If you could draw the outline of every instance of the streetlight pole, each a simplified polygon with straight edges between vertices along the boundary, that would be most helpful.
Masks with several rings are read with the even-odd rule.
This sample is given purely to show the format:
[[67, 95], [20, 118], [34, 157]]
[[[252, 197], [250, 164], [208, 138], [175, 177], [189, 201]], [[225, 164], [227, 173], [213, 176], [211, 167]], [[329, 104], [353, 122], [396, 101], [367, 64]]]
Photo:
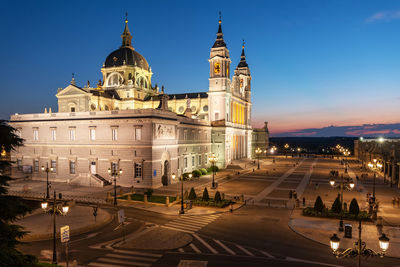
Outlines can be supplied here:
[[340, 183], [337, 185], [335, 185], [335, 180], [332, 178], [330, 181], [330, 185], [333, 187], [339, 187], [340, 189], [340, 196], [341, 208], [339, 226], [339, 231], [342, 232], [343, 232], [344, 228], [343, 230], [343, 189], [345, 188], [349, 190], [351, 190], [353, 189], [355, 185], [353, 181], [349, 182], [344, 181], [343, 176], [343, 174], [342, 173]]
[[216, 156], [214, 155], [216, 154], [212, 154], [209, 159], [209, 162], [213, 163], [212, 164], [212, 174], [213, 172], [212, 181], [212, 189], [215, 189], [216, 188], [215, 179], [215, 165], [218, 160]]
[[181, 211], [180, 209], [179, 214], [184, 214], [184, 204], [183, 197], [184, 199], [184, 194], [183, 190], [184, 192], [183, 182], [184, 178], [182, 174], [181, 176]]
[[49, 178], [49, 172], [52, 171], [53, 171], [53, 170], [52, 166], [49, 170], [48, 163], [46, 163], [46, 167], [45, 169], [43, 165], [41, 168], [43, 172], [44, 170], [46, 173], [46, 198], [49, 199], [50, 197], [49, 188], [50, 186], [48, 178]]
[[116, 168], [111, 169], [110, 167], [108, 170], [108, 173], [113, 177], [114, 183], [114, 206], [117, 206], [117, 193], [116, 189], [117, 185], [116, 182], [117, 184], [117, 177], [123, 172], [121, 168], [118, 172]]
[[[53, 216], [53, 253], [52, 264], [57, 264], [56, 239], [56, 216], [59, 215], [65, 215], [69, 212], [69, 207], [65, 202], [63, 203], [61, 211], [58, 207], [58, 205], [56, 197], [56, 192], [54, 189], [53, 201], [53, 205], [51, 209], [47, 210], [48, 203], [45, 199], [41, 204], [43, 210]], [[61, 194], [60, 196], [60, 200], [58, 201], [62, 202], [61, 198]]]
[[255, 152], [257, 156], [258, 161], [258, 165], [257, 169], [260, 169], [260, 165], [259, 160], [260, 155], [262, 152], [262, 150], [258, 147], [255, 151]]

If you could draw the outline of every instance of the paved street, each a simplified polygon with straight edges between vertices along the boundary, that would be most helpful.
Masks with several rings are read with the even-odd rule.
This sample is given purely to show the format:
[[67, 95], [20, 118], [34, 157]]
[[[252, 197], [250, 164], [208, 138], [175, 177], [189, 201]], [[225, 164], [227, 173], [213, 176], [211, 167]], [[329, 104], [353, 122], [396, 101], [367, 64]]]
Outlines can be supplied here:
[[[329, 240], [322, 244], [306, 238], [292, 230], [289, 225], [293, 213], [292, 209], [295, 202], [290, 196], [290, 190], [295, 190], [302, 206], [302, 197], [306, 198], [306, 205], [313, 205], [317, 195], [321, 196], [325, 204], [329, 207], [338, 193], [338, 189], [332, 189], [329, 184], [329, 170], [345, 171], [338, 159], [312, 158], [276, 158], [275, 163], [270, 159], [261, 161], [261, 170], [253, 170], [254, 166], [241, 170], [239, 175], [232, 175], [227, 178], [220, 177], [218, 189], [227, 196], [239, 196], [243, 194], [246, 200], [246, 205], [232, 212], [177, 216], [153, 212], [124, 205], [127, 223], [125, 229], [119, 227], [116, 220], [99, 230], [72, 237], [70, 246], [71, 258], [76, 259], [81, 266], [113, 267], [118, 266], [178, 266], [182, 260], [207, 262], [208, 266], [355, 266], [355, 259], [336, 259], [328, 246]], [[383, 215], [387, 227], [398, 225], [400, 208], [393, 207], [391, 200], [398, 192], [396, 188], [388, 188], [379, 177], [376, 183], [377, 199], [382, 204], [378, 216]], [[365, 193], [371, 190], [371, 173], [368, 179], [359, 180], [354, 190], [345, 192], [344, 199], [348, 204], [354, 196], [359, 202], [361, 208], [365, 207]], [[21, 246], [23, 250], [38, 255], [44, 255], [51, 250], [51, 241], [40, 241]], [[363, 260], [363, 266], [400, 266], [400, 258], [385, 257]], [[351, 162], [349, 176], [360, 176], [360, 170], [357, 164]], [[396, 227], [395, 230], [388, 234], [392, 241], [389, 250], [397, 246]], [[204, 183], [196, 180], [196, 190], [201, 193], [205, 183], [210, 183], [209, 177]], [[111, 207], [102, 207], [112, 215], [117, 211]], [[172, 187], [167, 189], [172, 194], [179, 192]], [[338, 228], [332, 227], [328, 234], [336, 232]], [[125, 244], [122, 239], [124, 232], [126, 237]], [[211, 197], [215, 191], [209, 188]], [[63, 262], [65, 255], [60, 255]]]

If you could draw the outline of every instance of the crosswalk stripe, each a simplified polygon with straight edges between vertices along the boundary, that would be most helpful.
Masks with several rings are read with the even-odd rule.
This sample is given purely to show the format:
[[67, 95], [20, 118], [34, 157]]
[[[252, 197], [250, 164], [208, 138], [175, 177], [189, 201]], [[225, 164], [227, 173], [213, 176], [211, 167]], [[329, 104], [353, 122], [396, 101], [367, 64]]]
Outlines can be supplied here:
[[190, 243], [190, 247], [197, 253], [201, 253], [201, 251], [192, 243]]
[[150, 263], [146, 263], [130, 261], [129, 262], [125, 261], [112, 259], [104, 258], [100, 258], [96, 261], [107, 262], [121, 264], [135, 266], [151, 266], [151, 264]]
[[218, 218], [190, 218], [186, 217], [188, 218], [181, 218], [175, 220], [178, 221], [192, 222], [207, 222], [205, 223], [211, 222], [217, 219]]
[[200, 225], [201, 228], [204, 224], [199, 224], [190, 223], [179, 221], [172, 221], [170, 222], [169, 222], [165, 225], [173, 225], [177, 224], [184, 225], [196, 226], [198, 227]]
[[114, 249], [114, 252], [119, 253], [135, 255], [147, 256], [152, 257], [156, 257], [158, 258], [164, 256], [161, 254], [150, 253], [144, 252], [132, 251], [116, 249], [115, 251]]
[[273, 258], [273, 256], [267, 252], [263, 251], [260, 251], [262, 254], [270, 258]]
[[195, 232], [193, 231], [191, 231], [178, 228], [166, 226], [164, 225], [161, 227], [173, 230], [178, 231], [184, 232], [192, 234]]
[[215, 254], [219, 254], [219, 252], [217, 251], [207, 243], [201, 238], [198, 235], [194, 234], [192, 235], [198, 240], [213, 253]]
[[236, 253], [223, 244], [221, 241], [214, 239], [213, 239], [215, 243], [216, 243], [226, 250], [226, 251], [232, 255], [236, 255]]
[[250, 256], [254, 256], [255, 255], [243, 247], [237, 244], [236, 243], [236, 247], [237, 247], [244, 252]]
[[93, 263], [89, 263], [88, 266], [99, 267], [120, 267], [120, 265], [117, 265], [105, 263], [91, 262]]
[[157, 258], [147, 258], [135, 256], [131, 256], [116, 254], [108, 253], [110, 254], [106, 254], [105, 257], [117, 258], [124, 259], [138, 260], [154, 262], [157, 261]]
[[175, 223], [173, 224], [169, 223], [165, 225], [167, 226], [177, 228], [187, 229], [190, 230], [194, 230], [196, 231], [200, 229], [201, 228], [203, 227], [199, 226], [193, 226], [182, 224]]

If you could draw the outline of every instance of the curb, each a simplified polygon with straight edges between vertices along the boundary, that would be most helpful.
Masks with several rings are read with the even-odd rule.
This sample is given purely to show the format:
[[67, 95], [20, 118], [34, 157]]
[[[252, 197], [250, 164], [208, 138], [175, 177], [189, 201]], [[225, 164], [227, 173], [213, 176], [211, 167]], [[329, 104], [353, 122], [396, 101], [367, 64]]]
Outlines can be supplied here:
[[[108, 211], [104, 210], [108, 215], [107, 219], [101, 222], [97, 222], [93, 225], [90, 225], [79, 228], [75, 230], [71, 230], [70, 233], [71, 236], [75, 236], [81, 234], [92, 231], [97, 230], [103, 227], [113, 221], [115, 217], [115, 215], [111, 215]], [[49, 240], [53, 238], [53, 234], [51, 233], [39, 234], [33, 235], [29, 235], [29, 233], [21, 239], [19, 240], [22, 242], [31, 242]], [[59, 236], [56, 236], [56, 239], [59, 239]], [[56, 234], [59, 235], [59, 233]]]

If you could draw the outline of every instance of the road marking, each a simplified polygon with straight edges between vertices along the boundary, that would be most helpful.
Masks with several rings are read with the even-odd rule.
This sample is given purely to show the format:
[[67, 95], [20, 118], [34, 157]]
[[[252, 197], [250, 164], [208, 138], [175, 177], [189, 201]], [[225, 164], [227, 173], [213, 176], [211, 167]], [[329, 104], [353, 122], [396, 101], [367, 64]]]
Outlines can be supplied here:
[[194, 234], [192, 235], [198, 240], [213, 253], [215, 254], [219, 254], [219, 252], [213, 248], [201, 238], [198, 235]]
[[236, 243], [236, 247], [237, 247], [244, 252], [250, 256], [254, 256], [255, 255], [243, 247], [237, 244]]
[[193, 266], [202, 267], [206, 267], [208, 263], [208, 261], [204, 261], [190, 260], [180, 260], [179, 265], [178, 263], [178, 267], [189, 267]]
[[201, 251], [192, 243], [190, 243], [190, 247], [197, 253], [201, 253]]
[[129, 256], [116, 254], [108, 253], [110, 254], [106, 254], [105, 257], [118, 258], [123, 259], [138, 260], [154, 262], [157, 261], [157, 258], [147, 258], [135, 256]]
[[196, 233], [194, 231], [190, 231], [178, 228], [166, 226], [161, 226], [161, 227], [177, 231], [184, 232], [192, 234]]
[[151, 266], [151, 264], [150, 263], [146, 263], [130, 261], [129, 262], [120, 260], [105, 258], [100, 258], [96, 260], [99, 261], [112, 263], [128, 265], [137, 266]]
[[215, 243], [216, 243], [226, 250], [226, 251], [232, 255], [236, 255], [236, 253], [223, 244], [221, 241], [214, 239], [213, 239]]
[[260, 250], [261, 253], [266, 256], [270, 258], [273, 258], [273, 256], [267, 252], [263, 251]]
[[149, 253], [134, 251], [130, 251], [117, 249], [115, 250], [114, 251], [114, 252], [119, 253], [135, 255], [145, 256], [154, 257], [160, 257], [164, 256], [161, 254]]
[[178, 231], [180, 231], [188, 233], [193, 233], [200, 230], [201, 229], [221, 216], [221, 214], [211, 214], [213, 215], [195, 216], [190, 216], [180, 217], [167, 223], [164, 225], [162, 227]]

